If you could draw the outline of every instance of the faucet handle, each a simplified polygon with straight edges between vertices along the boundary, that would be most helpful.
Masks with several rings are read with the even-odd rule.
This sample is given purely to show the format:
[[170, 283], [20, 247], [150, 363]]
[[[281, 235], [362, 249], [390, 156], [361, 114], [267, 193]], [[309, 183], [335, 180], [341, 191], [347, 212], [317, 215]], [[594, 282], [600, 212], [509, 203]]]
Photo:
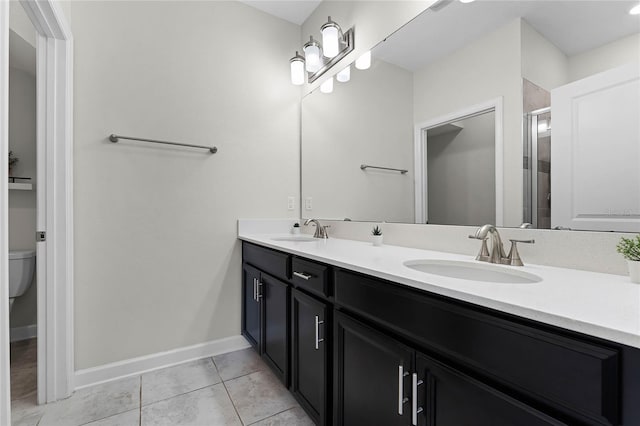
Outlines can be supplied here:
[[513, 239], [508, 240], [513, 243], [518, 243], [533, 244], [535, 243], [535, 239], [525, 240]]
[[482, 243], [481, 248], [476, 258], [477, 261], [481, 261], [488, 262], [490, 258], [490, 255], [487, 244], [487, 239], [489, 238], [479, 238], [473, 235], [469, 235], [468, 238], [473, 239], [478, 239], [482, 240]]
[[517, 243], [534, 244], [536, 240], [532, 239], [528, 240], [524, 240], [510, 239], [511, 247], [507, 259], [507, 264], [513, 266], [524, 266], [524, 265], [517, 249]]

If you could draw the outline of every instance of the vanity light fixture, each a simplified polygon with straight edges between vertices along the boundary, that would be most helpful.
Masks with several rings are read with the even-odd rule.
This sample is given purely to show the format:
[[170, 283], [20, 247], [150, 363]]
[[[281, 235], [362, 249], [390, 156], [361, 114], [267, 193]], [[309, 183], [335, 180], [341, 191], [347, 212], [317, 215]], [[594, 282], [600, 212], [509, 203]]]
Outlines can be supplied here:
[[290, 59], [291, 79], [292, 84], [296, 85], [300, 85], [304, 84], [304, 80], [305, 78], [304, 74], [305, 68], [305, 61], [303, 56], [301, 56], [297, 51], [294, 57]]
[[330, 77], [330, 78], [323, 82], [320, 86], [320, 91], [323, 93], [328, 94], [333, 92], [333, 77]]
[[469, 3], [470, 3], [476, 0], [460, 0], [461, 3], [466, 3], [464, 4]]
[[299, 72], [300, 64], [304, 64], [304, 70], [306, 71], [308, 83], [312, 83], [320, 77], [347, 55], [352, 52], [355, 46], [354, 39], [354, 27], [343, 33], [341, 27], [329, 16], [327, 22], [321, 26], [322, 44], [311, 35], [308, 42], [303, 45], [303, 55], [296, 54], [290, 61], [291, 65], [291, 76], [292, 84], [299, 85], [304, 83], [304, 71], [301, 79]]
[[305, 57], [306, 70], [309, 72], [316, 72], [321, 68], [322, 64], [320, 56], [321, 52], [320, 44], [313, 39], [313, 36], [310, 36], [310, 40], [303, 46], [303, 50]]
[[370, 68], [371, 64], [371, 51], [368, 51], [364, 53], [355, 61], [355, 67], [360, 70], [365, 70]]
[[349, 81], [350, 79], [350, 70], [351, 66], [349, 65], [348, 64], [345, 68], [336, 74], [336, 80], [339, 82], [344, 83]]
[[324, 56], [328, 58], [332, 58], [336, 56], [339, 52], [339, 39], [341, 35], [341, 29], [339, 25], [333, 21], [332, 21], [330, 15], [328, 18], [328, 22], [321, 26], [321, 30], [322, 36], [323, 52]]
[[640, 4], [637, 5], [630, 9], [629, 14], [634, 15], [640, 15]]

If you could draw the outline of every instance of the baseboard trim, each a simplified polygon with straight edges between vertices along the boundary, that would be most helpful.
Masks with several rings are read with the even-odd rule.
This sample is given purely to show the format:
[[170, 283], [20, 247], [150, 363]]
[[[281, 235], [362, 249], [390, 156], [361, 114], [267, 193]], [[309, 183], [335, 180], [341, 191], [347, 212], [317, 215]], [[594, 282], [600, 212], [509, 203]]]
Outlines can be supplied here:
[[10, 341], [15, 342], [29, 339], [37, 337], [37, 325], [33, 324], [34, 325], [30, 325], [12, 328], [10, 330]]
[[74, 381], [76, 390], [119, 379], [140, 374], [194, 360], [243, 349], [251, 346], [243, 336], [239, 335], [220, 339], [200, 344], [116, 362], [96, 367], [76, 371]]

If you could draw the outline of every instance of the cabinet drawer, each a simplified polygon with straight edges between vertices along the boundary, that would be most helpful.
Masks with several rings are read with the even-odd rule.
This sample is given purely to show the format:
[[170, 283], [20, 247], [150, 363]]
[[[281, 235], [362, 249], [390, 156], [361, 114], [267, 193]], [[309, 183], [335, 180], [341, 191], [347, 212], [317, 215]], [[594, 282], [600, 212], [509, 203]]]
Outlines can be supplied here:
[[271, 249], [258, 246], [249, 243], [243, 242], [243, 261], [252, 265], [261, 270], [274, 276], [285, 280], [289, 278], [290, 264], [290, 256], [286, 254]]
[[617, 350], [570, 338], [504, 319], [476, 310], [376, 279], [340, 270], [335, 273], [335, 303], [394, 330], [421, 345], [443, 354], [523, 393], [581, 418], [591, 424], [618, 424], [619, 358]]
[[329, 271], [329, 267], [321, 264], [295, 257], [292, 260], [292, 271], [291, 282], [297, 287], [302, 288], [308, 291], [323, 297], [330, 297]]

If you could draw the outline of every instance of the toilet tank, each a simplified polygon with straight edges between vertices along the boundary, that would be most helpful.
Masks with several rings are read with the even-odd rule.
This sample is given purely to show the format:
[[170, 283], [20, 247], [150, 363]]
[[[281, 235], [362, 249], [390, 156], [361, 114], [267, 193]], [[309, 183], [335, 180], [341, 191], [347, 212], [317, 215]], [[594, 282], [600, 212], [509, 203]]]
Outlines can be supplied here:
[[12, 298], [22, 296], [28, 289], [32, 282], [35, 269], [35, 250], [11, 250], [9, 253], [9, 297]]

